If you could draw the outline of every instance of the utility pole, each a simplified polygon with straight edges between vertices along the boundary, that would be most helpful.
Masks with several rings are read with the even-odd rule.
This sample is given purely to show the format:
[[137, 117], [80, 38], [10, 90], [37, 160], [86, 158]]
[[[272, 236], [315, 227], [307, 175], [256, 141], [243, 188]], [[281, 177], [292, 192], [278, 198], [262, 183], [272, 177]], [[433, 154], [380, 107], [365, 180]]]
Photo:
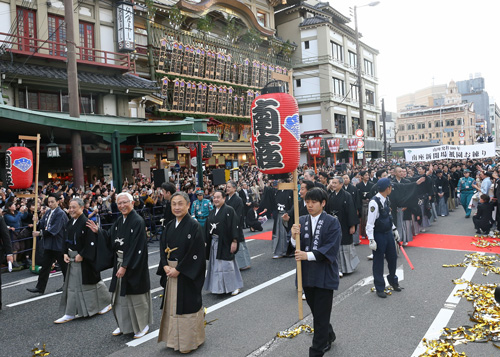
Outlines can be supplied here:
[[[76, 47], [74, 31], [73, 6], [73, 0], [64, 0], [66, 35], [67, 59], [68, 95], [69, 97], [69, 107], [70, 117], [79, 118], [80, 116], [80, 111], [78, 87], [78, 79], [76, 55]], [[73, 182], [75, 187], [78, 188], [84, 185], [83, 160], [81, 138], [80, 132], [75, 130], [71, 134], [72, 154]]]
[[[363, 130], [366, 134], [364, 119], [363, 96], [363, 84], [362, 80], [361, 59], [362, 61], [361, 54], [361, 48], [359, 38], [358, 26], [357, 17], [357, 6], [354, 6], [355, 33], [356, 39], [356, 47], [357, 69], [358, 95], [359, 111], [359, 128]], [[365, 165], [366, 163], [366, 156], [364, 151], [363, 156], [362, 164]]]
[[384, 154], [384, 160], [387, 161], [387, 147], [386, 128], [386, 121], [385, 102], [383, 97], [382, 99], [382, 111], [383, 129], [383, 136]]

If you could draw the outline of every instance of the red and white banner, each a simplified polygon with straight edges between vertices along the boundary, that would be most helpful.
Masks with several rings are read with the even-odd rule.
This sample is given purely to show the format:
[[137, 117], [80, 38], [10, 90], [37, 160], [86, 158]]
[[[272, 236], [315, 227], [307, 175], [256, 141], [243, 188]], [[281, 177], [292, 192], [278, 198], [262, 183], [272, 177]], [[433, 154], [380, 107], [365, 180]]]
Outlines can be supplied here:
[[308, 150], [310, 155], [313, 156], [318, 156], [320, 155], [321, 147], [321, 138], [317, 137], [315, 138], [309, 139], [306, 141]]
[[358, 138], [354, 139], [347, 139], [348, 150], [352, 152], [357, 150], [358, 146]]
[[340, 144], [340, 139], [327, 139], [327, 144], [329, 149], [331, 153], [337, 153], [339, 152]]

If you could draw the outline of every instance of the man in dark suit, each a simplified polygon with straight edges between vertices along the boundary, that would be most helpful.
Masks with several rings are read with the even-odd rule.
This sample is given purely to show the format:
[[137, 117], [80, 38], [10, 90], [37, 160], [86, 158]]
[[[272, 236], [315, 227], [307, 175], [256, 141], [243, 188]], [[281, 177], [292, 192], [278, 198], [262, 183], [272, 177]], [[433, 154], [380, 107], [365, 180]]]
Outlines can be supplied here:
[[[61, 196], [52, 193], [48, 198], [47, 202], [50, 209], [44, 215], [40, 222], [40, 231], [33, 231], [33, 237], [42, 236], [43, 240], [44, 251], [42, 261], [42, 266], [36, 287], [26, 289], [30, 292], [43, 294], [45, 291], [52, 265], [56, 261], [60, 264], [64, 278], [66, 274], [67, 265], [64, 260], [63, 255], [63, 241], [65, 238], [65, 228], [68, 221], [67, 215], [59, 206]], [[61, 286], [57, 291], [63, 291]]]
[[242, 187], [238, 193], [243, 203], [243, 215], [244, 219], [242, 228], [246, 228], [248, 225], [245, 221], [248, 213], [252, 205], [252, 202], [251, 193], [246, 182], [242, 182]]
[[252, 202], [251, 205], [252, 205], [252, 209], [248, 210], [246, 217], [247, 226], [249, 227], [252, 232], [258, 231], [262, 231], [263, 229], [262, 224], [264, 220], [267, 221], [267, 217], [265, 215], [261, 217], [260, 218], [257, 212], [259, 208], [259, 204], [256, 202]]
[[476, 214], [473, 217], [473, 221], [475, 229], [477, 234], [485, 233], [488, 234], [492, 225], [492, 218], [493, 206], [491, 205], [489, 196], [486, 194], [481, 194]]
[[236, 189], [237, 187], [235, 181], [229, 180], [226, 185], [226, 189], [227, 197], [225, 203], [229, 206], [233, 208], [236, 213], [236, 217], [238, 222], [239, 246], [238, 252], [236, 253], [235, 258], [239, 268], [243, 270], [249, 269], [251, 265], [250, 255], [246, 245], [243, 230], [243, 208], [244, 206], [241, 198], [236, 193]]
[[[13, 262], [12, 248], [10, 238], [10, 234], [7, 228], [7, 226], [2, 216], [0, 216], [0, 264], [3, 259], [3, 255], [6, 254], [7, 256], [7, 261], [11, 263]], [[0, 311], [2, 308], [2, 302], [1, 287], [0, 290]], [[0, 287], [1, 285], [1, 269], [0, 271]]]

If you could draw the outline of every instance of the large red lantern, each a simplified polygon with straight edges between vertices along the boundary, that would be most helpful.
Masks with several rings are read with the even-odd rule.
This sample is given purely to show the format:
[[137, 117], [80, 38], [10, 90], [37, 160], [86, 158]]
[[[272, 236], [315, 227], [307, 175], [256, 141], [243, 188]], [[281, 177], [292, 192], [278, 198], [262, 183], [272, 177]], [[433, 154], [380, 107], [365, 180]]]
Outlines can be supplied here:
[[31, 187], [33, 180], [33, 154], [31, 150], [25, 147], [11, 147], [6, 152], [6, 178], [7, 186], [12, 189], [25, 189]]
[[258, 168], [264, 173], [269, 174], [284, 174], [292, 172], [298, 167], [300, 156], [300, 127], [297, 100], [287, 93], [267, 93], [259, 96], [252, 102], [251, 109], [251, 122], [252, 136], [251, 141], [253, 150]]

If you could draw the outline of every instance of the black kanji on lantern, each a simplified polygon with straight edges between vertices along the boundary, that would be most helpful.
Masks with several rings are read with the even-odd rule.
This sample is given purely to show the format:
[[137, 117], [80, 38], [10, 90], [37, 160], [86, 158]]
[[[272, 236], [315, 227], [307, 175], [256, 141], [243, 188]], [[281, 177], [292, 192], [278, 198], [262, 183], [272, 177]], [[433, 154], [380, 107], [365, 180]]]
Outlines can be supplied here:
[[280, 134], [281, 130], [280, 119], [280, 114], [278, 110], [280, 103], [274, 99], [266, 99], [262, 100], [256, 100], [252, 109], [253, 125], [253, 134], [255, 138], [254, 145], [256, 159], [258, 167], [262, 169], [267, 169], [284, 168], [283, 158], [281, 153], [282, 147]]

